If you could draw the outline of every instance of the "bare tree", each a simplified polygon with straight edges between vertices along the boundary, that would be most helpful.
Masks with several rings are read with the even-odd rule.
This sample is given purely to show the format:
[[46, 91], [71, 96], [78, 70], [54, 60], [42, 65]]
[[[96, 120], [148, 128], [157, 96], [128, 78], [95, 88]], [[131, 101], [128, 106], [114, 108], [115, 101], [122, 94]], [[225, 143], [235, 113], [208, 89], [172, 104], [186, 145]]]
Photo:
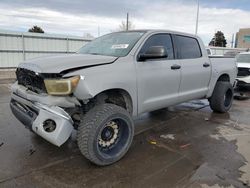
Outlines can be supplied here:
[[[120, 31], [126, 31], [127, 29], [127, 25], [125, 21], [122, 21], [117, 30]], [[130, 21], [128, 21], [128, 30], [131, 30], [135, 28], [135, 25]]]
[[95, 37], [89, 33], [84, 33], [83, 37], [86, 38], [93, 39]]

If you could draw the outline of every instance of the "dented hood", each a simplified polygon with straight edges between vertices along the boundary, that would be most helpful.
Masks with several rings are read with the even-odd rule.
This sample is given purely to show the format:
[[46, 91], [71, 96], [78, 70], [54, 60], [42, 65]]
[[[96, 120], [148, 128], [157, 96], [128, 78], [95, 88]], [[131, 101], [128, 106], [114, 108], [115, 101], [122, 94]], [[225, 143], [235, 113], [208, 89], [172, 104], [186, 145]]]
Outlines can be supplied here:
[[97, 55], [83, 54], [73, 54], [69, 55], [65, 54], [67, 55], [57, 55], [41, 57], [28, 60], [21, 63], [20, 63], [18, 67], [28, 69], [38, 73], [60, 73], [65, 72], [72, 69], [79, 69], [87, 67], [95, 66], [114, 62], [117, 58], [118, 57], [108, 56]]

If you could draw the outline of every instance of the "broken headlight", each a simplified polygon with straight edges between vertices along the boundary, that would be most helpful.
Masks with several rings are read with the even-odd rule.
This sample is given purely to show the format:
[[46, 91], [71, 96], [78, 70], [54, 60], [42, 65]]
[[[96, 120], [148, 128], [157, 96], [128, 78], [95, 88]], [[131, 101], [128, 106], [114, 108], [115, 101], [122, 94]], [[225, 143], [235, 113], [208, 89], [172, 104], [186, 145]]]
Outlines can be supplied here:
[[45, 79], [44, 82], [46, 89], [48, 94], [53, 95], [67, 95], [72, 94], [75, 89], [76, 88], [78, 83], [80, 79], [80, 76], [74, 76], [74, 77], [58, 79]]

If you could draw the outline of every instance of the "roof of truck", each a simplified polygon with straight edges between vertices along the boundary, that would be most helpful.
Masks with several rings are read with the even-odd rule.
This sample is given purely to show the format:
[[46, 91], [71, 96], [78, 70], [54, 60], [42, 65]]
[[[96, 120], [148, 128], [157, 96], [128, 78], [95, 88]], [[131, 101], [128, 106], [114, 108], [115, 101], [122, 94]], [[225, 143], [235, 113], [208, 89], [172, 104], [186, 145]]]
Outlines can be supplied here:
[[176, 31], [171, 30], [155, 29], [139, 29], [137, 30], [121, 31], [119, 32], [141, 32], [150, 33], [159, 32], [159, 33], [161, 32], [174, 34], [181, 35], [196, 37], [197, 37], [196, 35], [188, 33]]

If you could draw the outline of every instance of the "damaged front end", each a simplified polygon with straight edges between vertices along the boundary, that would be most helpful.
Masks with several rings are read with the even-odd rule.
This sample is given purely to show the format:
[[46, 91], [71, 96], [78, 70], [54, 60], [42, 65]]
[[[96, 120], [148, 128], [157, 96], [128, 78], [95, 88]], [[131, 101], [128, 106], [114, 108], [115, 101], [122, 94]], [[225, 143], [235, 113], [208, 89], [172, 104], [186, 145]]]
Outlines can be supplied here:
[[[15, 117], [27, 127], [31, 130], [45, 139], [56, 146], [60, 146], [67, 141], [71, 134], [73, 130], [75, 125], [75, 121], [72, 117], [72, 113], [68, 113], [81, 106], [81, 103], [77, 99], [67, 91], [67, 95], [59, 96], [61, 95], [51, 95], [47, 94], [46, 87], [44, 83], [44, 78], [40, 75], [32, 71], [24, 69], [17, 69], [17, 82], [12, 85], [11, 90], [11, 98], [10, 107]], [[60, 84], [59, 89], [63, 90]], [[51, 77], [48, 79], [53, 80]]]

